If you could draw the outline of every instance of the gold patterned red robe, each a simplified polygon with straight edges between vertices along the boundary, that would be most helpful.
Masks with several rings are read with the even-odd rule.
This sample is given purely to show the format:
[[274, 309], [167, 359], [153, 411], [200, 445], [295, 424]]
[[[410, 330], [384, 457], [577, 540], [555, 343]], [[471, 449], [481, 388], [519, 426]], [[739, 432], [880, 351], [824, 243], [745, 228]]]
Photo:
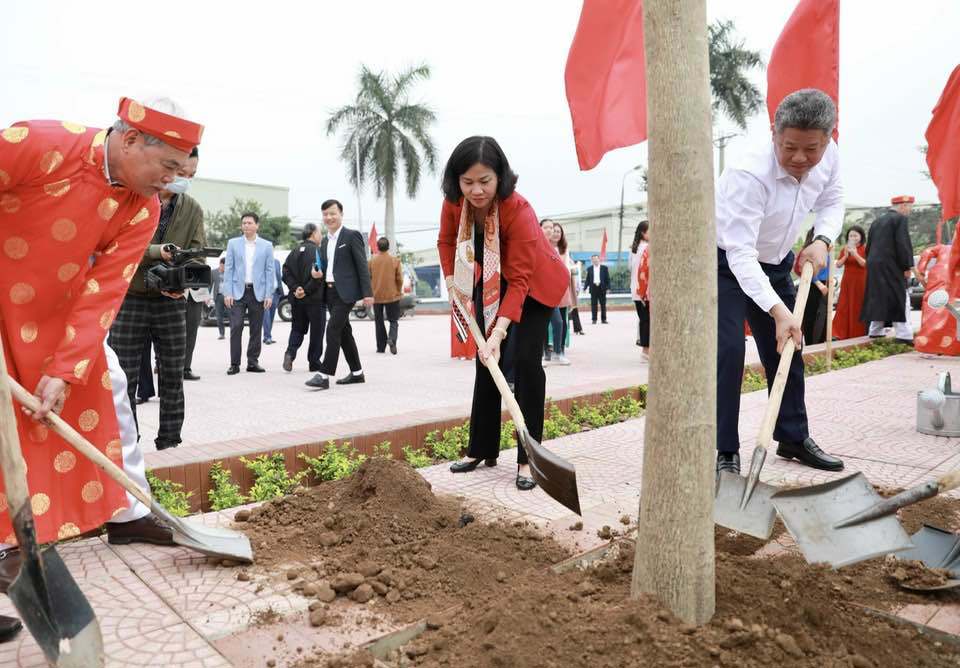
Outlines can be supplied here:
[[[64, 379], [68, 383], [67, 396], [61, 416], [117, 464], [122, 466], [120, 441], [103, 343], [144, 250], [155, 231], [159, 215], [159, 201], [107, 183], [103, 169], [105, 132], [68, 122], [30, 120], [0, 131], [0, 321], [4, 351], [11, 376], [32, 393], [43, 374]], [[40, 542], [67, 538], [97, 527], [128, 505], [123, 490], [48, 428], [25, 416], [17, 407], [18, 431], [28, 471], [28, 484]], [[15, 543], [4, 495], [0, 498], [0, 542]]]
[[[926, 286], [922, 303], [922, 317], [921, 326], [914, 339], [915, 349], [922, 352], [954, 356], [960, 355], [960, 343], [956, 340], [957, 321], [946, 308], [935, 309], [929, 306], [928, 299], [931, 293], [939, 289], [955, 290], [956, 277], [951, 277], [949, 269], [951, 254], [951, 246], [939, 243], [924, 250], [917, 265], [918, 272], [926, 275]], [[930, 261], [934, 261], [934, 266], [927, 271]]]

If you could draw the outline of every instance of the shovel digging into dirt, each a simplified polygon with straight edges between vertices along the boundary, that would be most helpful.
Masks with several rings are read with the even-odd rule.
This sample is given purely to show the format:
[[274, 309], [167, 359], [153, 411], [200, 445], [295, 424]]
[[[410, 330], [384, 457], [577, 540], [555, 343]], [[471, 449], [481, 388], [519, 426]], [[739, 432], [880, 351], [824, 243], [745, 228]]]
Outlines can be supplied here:
[[26, 466], [21, 452], [10, 388], [16, 382], [9, 378], [0, 340], [0, 459], [10, 517], [21, 552], [21, 567], [7, 593], [25, 625], [37, 642], [49, 664], [57, 668], [95, 668], [104, 666], [103, 642], [99, 626], [92, 608], [54, 547], [41, 550], [37, 543], [35, 525], [26, 476]]
[[[172, 538], [175, 543], [206, 555], [234, 560], [243, 563], [253, 563], [253, 554], [249, 539], [242, 533], [225, 529], [201, 526], [195, 523], [189, 523], [173, 516], [127, 476], [125, 472], [57, 415], [51, 413], [48, 418], [54, 430], [73, 447], [93, 462], [110, 477], [157, 515], [172, 531]], [[32, 410], [36, 410], [39, 406], [37, 399], [11, 378], [10, 383], [13, 394], [17, 401]]]
[[936, 591], [960, 587], [960, 536], [940, 528], [925, 524], [911, 537], [914, 547], [903, 551], [895, 555], [898, 560], [921, 562], [926, 568], [937, 571], [943, 571], [943, 577], [935, 578], [901, 581], [899, 584], [902, 588], [915, 591]]
[[[485, 364], [507, 406], [514, 423], [520, 442], [528, 456], [528, 461], [533, 479], [549, 496], [575, 513], [581, 515], [575, 467], [567, 461], [544, 447], [532, 437], [527, 428], [519, 405], [509, 387], [501, 369], [496, 361], [488, 359]], [[451, 298], [467, 324], [476, 343], [481, 346], [486, 340], [472, 315], [455, 296]]]
[[[774, 380], [769, 393], [763, 420], [759, 432], [757, 445], [752, 454], [750, 468], [746, 478], [727, 471], [721, 472], [717, 484], [714, 515], [715, 523], [732, 530], [762, 539], [767, 539], [771, 536], [777, 513], [770, 498], [779, 489], [758, 480], [769, 448], [773, 440], [773, 433], [781, 405], [786, 382], [796, 345], [792, 337], [784, 345]], [[802, 270], [793, 314], [795, 318], [802, 321], [813, 273], [813, 265], [806, 262]]]

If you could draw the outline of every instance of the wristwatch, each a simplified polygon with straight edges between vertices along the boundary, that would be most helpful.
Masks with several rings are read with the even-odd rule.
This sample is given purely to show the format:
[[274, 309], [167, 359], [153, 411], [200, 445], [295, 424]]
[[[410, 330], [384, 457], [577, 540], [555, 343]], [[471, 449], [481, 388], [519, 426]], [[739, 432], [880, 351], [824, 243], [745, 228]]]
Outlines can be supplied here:
[[829, 238], [824, 235], [816, 235], [812, 241], [821, 241], [825, 244], [828, 249], [831, 247], [833, 242]]

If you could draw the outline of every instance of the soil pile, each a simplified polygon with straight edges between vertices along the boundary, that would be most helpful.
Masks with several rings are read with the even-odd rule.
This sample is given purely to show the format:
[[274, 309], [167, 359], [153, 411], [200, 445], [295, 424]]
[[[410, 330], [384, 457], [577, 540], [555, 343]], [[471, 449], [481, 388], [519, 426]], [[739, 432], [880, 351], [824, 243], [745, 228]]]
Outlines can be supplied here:
[[339, 596], [361, 603], [385, 604], [388, 615], [400, 621], [411, 621], [495, 589], [509, 588], [508, 580], [523, 579], [528, 571], [541, 571], [571, 555], [567, 550], [525, 524], [487, 524], [473, 521], [455, 499], [435, 497], [429, 484], [406, 463], [380, 458], [370, 458], [350, 478], [303, 490], [250, 511], [243, 528], [256, 549], [256, 568], [265, 568], [288, 581], [305, 596], [327, 604]]

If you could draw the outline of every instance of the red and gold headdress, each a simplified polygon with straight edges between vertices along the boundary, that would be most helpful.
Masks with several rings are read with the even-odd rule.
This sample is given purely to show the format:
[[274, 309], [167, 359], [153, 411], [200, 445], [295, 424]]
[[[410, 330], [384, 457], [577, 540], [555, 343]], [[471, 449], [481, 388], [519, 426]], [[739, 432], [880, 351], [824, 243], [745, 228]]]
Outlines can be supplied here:
[[120, 100], [117, 114], [121, 120], [144, 133], [155, 137], [175, 148], [188, 153], [200, 143], [204, 128], [202, 125], [152, 109], [130, 98], [124, 97]]

